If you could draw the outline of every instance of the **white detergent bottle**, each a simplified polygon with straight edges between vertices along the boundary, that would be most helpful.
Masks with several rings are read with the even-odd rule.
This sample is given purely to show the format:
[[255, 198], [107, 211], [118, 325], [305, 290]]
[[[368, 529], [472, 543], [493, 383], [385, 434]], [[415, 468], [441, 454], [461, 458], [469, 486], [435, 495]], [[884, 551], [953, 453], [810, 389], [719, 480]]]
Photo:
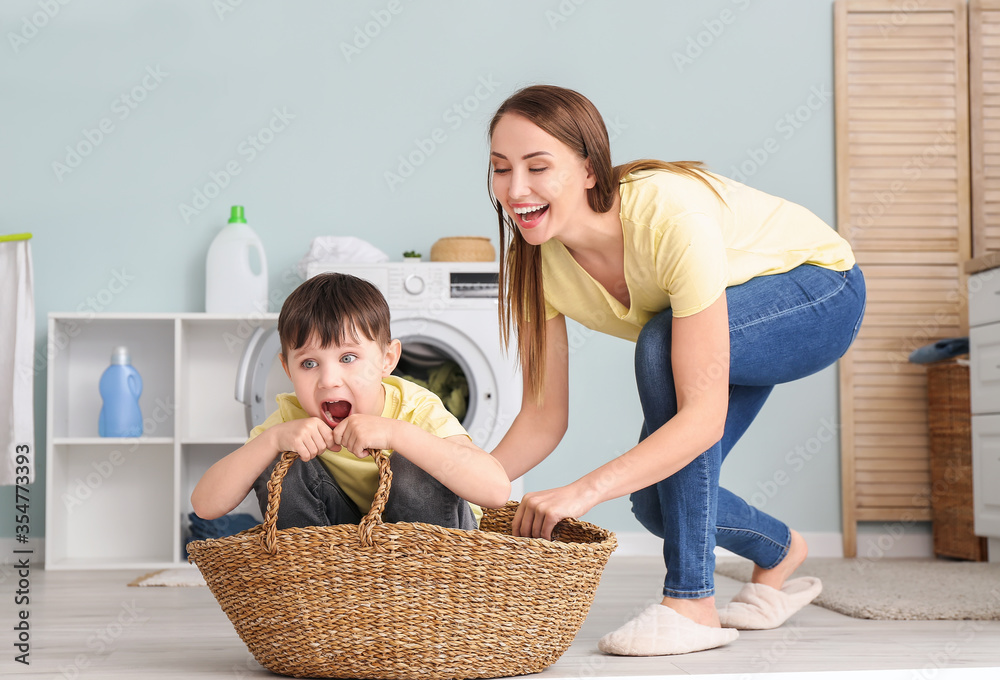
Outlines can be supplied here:
[[219, 233], [211, 243], [206, 260], [206, 313], [236, 313], [241, 314], [264, 313], [268, 312], [268, 281], [266, 257], [261, 240], [246, 222], [243, 206], [232, 206], [229, 222]]

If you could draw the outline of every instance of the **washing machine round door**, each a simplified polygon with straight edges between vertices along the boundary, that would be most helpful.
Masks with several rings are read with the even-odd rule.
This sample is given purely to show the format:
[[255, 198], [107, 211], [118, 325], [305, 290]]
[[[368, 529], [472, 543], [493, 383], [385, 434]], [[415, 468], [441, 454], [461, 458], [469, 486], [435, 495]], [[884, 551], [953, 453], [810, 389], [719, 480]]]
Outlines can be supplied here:
[[[450, 386], [455, 386], [455, 367], [463, 374], [468, 386], [468, 398], [464, 414], [456, 413], [456, 409], [449, 407], [478, 446], [489, 452], [499, 442], [505, 432], [498, 427], [499, 409], [497, 378], [485, 354], [466, 334], [456, 327], [427, 318], [412, 318], [391, 321], [391, 335], [402, 342], [403, 353], [395, 374], [405, 378], [415, 378], [422, 382], [445, 382]], [[435, 380], [434, 371], [448, 371], [443, 380]], [[450, 399], [444, 398], [445, 404], [449, 406]]]

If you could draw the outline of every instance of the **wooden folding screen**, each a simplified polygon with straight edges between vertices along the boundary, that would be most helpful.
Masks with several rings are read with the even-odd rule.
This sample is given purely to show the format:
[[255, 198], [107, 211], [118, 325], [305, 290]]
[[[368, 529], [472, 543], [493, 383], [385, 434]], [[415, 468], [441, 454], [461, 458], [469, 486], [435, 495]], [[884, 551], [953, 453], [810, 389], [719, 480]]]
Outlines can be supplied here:
[[1000, 0], [972, 0], [969, 7], [970, 76], [972, 157], [973, 255], [979, 257], [990, 251], [1000, 251]]
[[838, 230], [852, 243], [868, 284], [868, 307], [860, 336], [840, 365], [843, 528], [845, 556], [857, 554], [857, 521], [910, 522], [929, 520], [929, 454], [925, 368], [906, 362], [910, 351], [942, 338], [960, 335], [965, 313], [962, 264], [970, 255], [967, 9], [964, 0], [927, 0], [909, 4], [891, 0], [837, 0], [835, 7], [835, 76]]

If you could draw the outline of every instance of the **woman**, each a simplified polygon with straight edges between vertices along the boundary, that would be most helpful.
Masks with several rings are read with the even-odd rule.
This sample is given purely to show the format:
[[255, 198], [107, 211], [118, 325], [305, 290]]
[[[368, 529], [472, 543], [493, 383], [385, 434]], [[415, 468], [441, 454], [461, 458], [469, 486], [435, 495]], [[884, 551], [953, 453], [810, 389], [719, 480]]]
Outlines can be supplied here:
[[[718, 647], [738, 637], [736, 629], [775, 628], [819, 593], [818, 579], [787, 580], [808, 554], [802, 536], [719, 486], [719, 465], [756, 416], [774, 385], [802, 378], [834, 363], [851, 345], [860, 325], [865, 303], [864, 280], [848, 244], [809, 210], [708, 172], [700, 163], [641, 160], [612, 168], [607, 130], [594, 104], [576, 92], [552, 86], [532, 86], [515, 93], [501, 105], [490, 123], [491, 193], [500, 220], [501, 332], [506, 342], [514, 328], [525, 391], [522, 408], [494, 453], [514, 480], [549, 456], [566, 431], [568, 416], [567, 316], [590, 328], [636, 342], [635, 367], [644, 423], [637, 446], [565, 487], [525, 494], [514, 520], [514, 534], [548, 538], [558, 520], [582, 515], [600, 502], [629, 494], [636, 519], [662, 539], [666, 573], [662, 600], [600, 641], [602, 651], [632, 655], [676, 654]], [[715, 610], [713, 575], [716, 544], [755, 562], [752, 580], [725, 610]]]

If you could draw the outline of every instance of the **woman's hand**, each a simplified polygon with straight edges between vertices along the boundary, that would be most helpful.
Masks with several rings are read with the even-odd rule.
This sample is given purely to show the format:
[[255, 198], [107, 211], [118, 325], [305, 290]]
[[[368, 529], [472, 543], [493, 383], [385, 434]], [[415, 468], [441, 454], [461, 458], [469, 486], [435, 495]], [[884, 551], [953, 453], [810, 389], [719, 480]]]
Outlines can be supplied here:
[[593, 507], [573, 485], [547, 490], [527, 493], [523, 497], [512, 521], [512, 535], [516, 536], [539, 537], [550, 540], [552, 531], [558, 522], [565, 518], [579, 518]]

